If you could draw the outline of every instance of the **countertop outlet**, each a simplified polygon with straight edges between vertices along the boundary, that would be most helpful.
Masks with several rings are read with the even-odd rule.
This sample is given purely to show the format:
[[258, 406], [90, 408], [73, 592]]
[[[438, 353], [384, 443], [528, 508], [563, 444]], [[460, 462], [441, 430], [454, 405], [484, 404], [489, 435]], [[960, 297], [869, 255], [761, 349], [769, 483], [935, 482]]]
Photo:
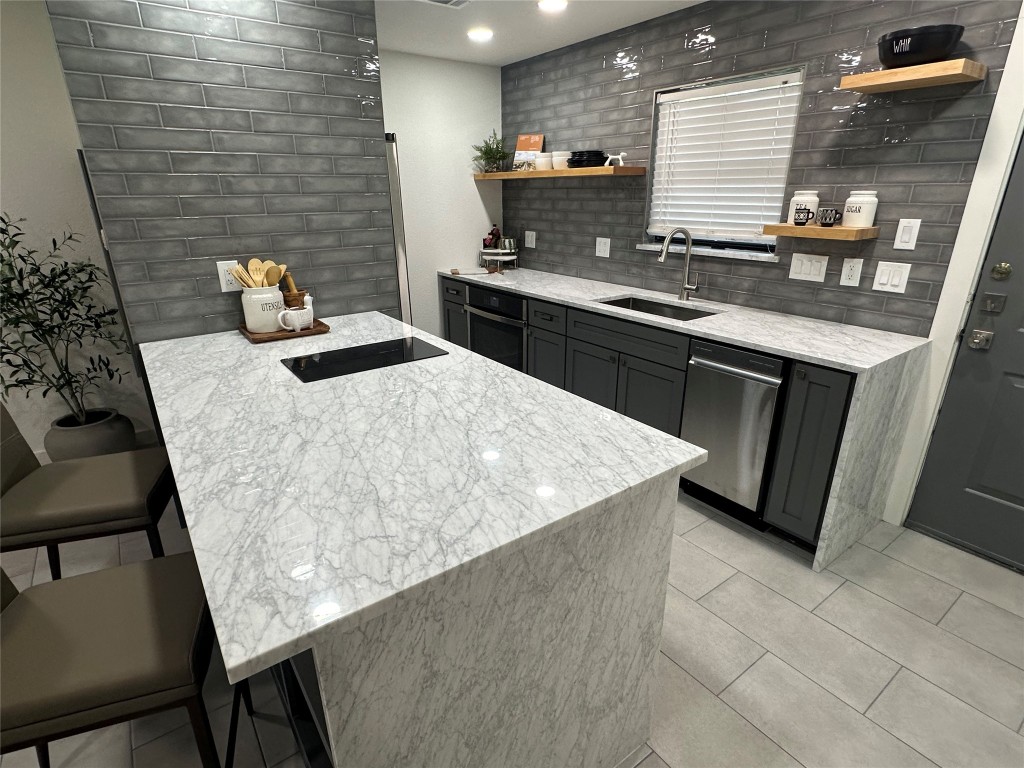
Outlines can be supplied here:
[[220, 288], [221, 292], [240, 292], [243, 288], [229, 271], [239, 263], [235, 260], [224, 260], [216, 263], [218, 277], [220, 282]]
[[525, 231], [524, 241], [524, 247], [529, 248], [536, 248], [536, 231]]
[[848, 258], [844, 259], [842, 273], [840, 279], [840, 286], [859, 286], [861, 278], [863, 265], [863, 259]]
[[596, 238], [596, 257], [609, 258], [610, 256], [610, 238], [600, 238]]

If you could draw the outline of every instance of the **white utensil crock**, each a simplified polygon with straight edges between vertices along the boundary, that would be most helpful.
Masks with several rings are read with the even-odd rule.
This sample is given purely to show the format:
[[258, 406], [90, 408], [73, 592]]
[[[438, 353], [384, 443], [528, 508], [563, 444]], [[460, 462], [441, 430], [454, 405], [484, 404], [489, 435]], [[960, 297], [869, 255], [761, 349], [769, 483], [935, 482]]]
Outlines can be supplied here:
[[275, 287], [243, 288], [241, 298], [245, 322], [248, 331], [252, 333], [266, 333], [280, 330], [278, 315], [284, 307], [283, 295], [279, 289]]

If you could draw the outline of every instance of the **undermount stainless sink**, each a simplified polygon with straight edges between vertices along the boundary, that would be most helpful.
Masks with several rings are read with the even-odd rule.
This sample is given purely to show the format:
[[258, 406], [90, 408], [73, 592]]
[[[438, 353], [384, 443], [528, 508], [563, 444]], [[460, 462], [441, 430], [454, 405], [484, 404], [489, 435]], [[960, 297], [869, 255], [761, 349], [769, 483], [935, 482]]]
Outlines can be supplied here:
[[713, 315], [715, 313], [693, 309], [637, 297], [624, 297], [615, 299], [602, 300], [597, 303], [605, 304], [628, 309], [649, 314], [667, 317], [682, 321], [689, 321]]

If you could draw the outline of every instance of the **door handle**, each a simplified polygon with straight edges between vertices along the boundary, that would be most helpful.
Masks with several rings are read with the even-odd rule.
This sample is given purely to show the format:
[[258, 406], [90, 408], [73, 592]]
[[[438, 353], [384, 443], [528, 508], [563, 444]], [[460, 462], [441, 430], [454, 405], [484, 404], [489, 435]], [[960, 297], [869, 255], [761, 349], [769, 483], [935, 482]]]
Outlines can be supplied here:
[[967, 343], [968, 347], [972, 349], [983, 350], [990, 349], [994, 335], [993, 331], [984, 331], [976, 329], [972, 331]]

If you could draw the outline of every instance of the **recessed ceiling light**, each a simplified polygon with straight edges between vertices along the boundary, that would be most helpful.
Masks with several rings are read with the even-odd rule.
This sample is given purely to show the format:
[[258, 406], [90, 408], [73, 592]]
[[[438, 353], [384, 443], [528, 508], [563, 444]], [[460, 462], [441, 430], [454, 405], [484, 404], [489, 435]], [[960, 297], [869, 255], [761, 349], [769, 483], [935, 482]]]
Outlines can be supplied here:
[[538, 5], [541, 11], [548, 13], [557, 13], [566, 9], [567, 5], [567, 0], [539, 0]]
[[475, 42], [481, 43], [490, 41], [493, 37], [493, 32], [490, 28], [484, 27], [476, 27], [470, 29], [467, 34], [470, 39]]

